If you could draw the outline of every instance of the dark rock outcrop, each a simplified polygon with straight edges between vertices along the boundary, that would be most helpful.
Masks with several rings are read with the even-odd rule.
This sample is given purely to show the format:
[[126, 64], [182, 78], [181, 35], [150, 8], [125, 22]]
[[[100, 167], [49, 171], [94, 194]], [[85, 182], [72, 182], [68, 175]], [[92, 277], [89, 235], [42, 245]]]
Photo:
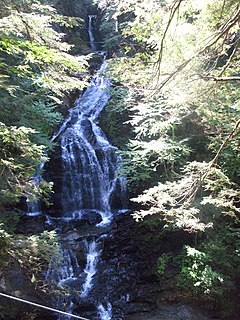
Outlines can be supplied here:
[[142, 312], [138, 313], [136, 312], [130, 315], [125, 319], [127, 320], [209, 320], [210, 318], [206, 316], [196, 308], [193, 307], [189, 305], [181, 304], [165, 304], [167, 305], [162, 305], [158, 310], [154, 311]]
[[20, 220], [18, 224], [17, 223], [16, 232], [18, 234], [31, 235], [38, 234], [42, 233], [46, 228], [46, 217], [45, 215], [41, 215], [33, 217], [25, 215], [23, 215]]

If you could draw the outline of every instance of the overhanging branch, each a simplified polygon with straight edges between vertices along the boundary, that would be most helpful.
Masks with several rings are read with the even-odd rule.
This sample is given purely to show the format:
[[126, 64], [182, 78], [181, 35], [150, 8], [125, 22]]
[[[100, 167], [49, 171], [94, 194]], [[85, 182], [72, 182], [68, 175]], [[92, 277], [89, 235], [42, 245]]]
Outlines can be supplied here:
[[240, 77], [238, 76], [234, 76], [230, 77], [207, 77], [205, 78], [211, 79], [215, 81], [240, 81]]

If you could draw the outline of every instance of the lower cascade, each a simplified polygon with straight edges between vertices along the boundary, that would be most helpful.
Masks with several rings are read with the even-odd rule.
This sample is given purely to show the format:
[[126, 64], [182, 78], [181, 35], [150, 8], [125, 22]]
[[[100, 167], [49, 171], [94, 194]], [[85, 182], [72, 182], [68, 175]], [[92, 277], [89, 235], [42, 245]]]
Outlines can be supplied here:
[[106, 310], [102, 304], [101, 303], [98, 307], [99, 315], [101, 319], [106, 320], [111, 320], [112, 318], [112, 307], [110, 303], [108, 303], [107, 306]]
[[91, 288], [93, 284], [93, 278], [97, 271], [97, 265], [100, 252], [97, 246], [97, 245], [96, 241], [91, 241], [90, 243], [86, 242], [87, 254], [87, 262], [84, 272], [86, 275], [85, 281], [83, 285], [83, 289], [81, 293], [81, 297], [86, 297], [91, 289]]

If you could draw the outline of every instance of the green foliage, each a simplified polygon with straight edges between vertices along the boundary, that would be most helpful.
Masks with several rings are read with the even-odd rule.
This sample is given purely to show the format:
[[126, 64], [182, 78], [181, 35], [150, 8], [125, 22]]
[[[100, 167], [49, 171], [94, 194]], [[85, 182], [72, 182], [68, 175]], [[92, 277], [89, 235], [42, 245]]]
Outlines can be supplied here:
[[146, 188], [150, 180], [155, 180], [155, 176], [161, 172], [160, 174], [163, 179], [169, 178], [174, 172], [178, 168], [185, 162], [190, 153], [190, 149], [187, 145], [188, 140], [175, 135], [175, 131], [176, 123], [180, 121], [182, 109], [174, 110], [167, 103], [163, 96], [160, 100], [153, 99], [149, 101], [143, 101], [140, 96], [129, 94], [125, 102], [130, 110], [130, 120], [126, 123], [130, 125], [135, 136], [133, 140], [132, 138], [123, 152], [121, 152], [123, 160], [123, 174], [127, 177], [128, 181], [129, 190], [135, 193], [139, 188], [137, 187]]
[[1, 28], [0, 37], [0, 58], [2, 70], [2, 90], [0, 96], [0, 122], [1, 167], [0, 190], [0, 206], [17, 202], [19, 198], [27, 194], [30, 197], [45, 192], [46, 188], [45, 183], [43, 189], [33, 183], [31, 177], [40, 163], [46, 160], [44, 156], [45, 146], [50, 146], [49, 138], [56, 126], [62, 118], [57, 111], [65, 92], [77, 88], [81, 88], [86, 84], [83, 76], [80, 80], [79, 73], [86, 71], [86, 60], [83, 56], [73, 57], [66, 52], [71, 48], [68, 44], [63, 42], [63, 35], [52, 28], [54, 22], [65, 21], [69, 25], [78, 22], [66, 17], [61, 17], [54, 8], [38, 1], [3, 1], [2, 12], [0, 23]]
[[44, 291], [48, 290], [43, 278], [42, 274], [46, 267], [50, 262], [53, 255], [57, 257], [59, 253], [59, 246], [55, 232], [56, 231], [45, 231], [39, 235], [25, 236], [21, 236], [11, 235], [4, 230], [3, 224], [0, 224], [0, 265], [1, 269], [5, 270], [8, 268], [12, 258], [18, 262], [24, 273], [35, 286]]
[[[236, 121], [240, 116], [239, 91], [238, 85], [233, 83], [227, 83], [226, 85], [218, 84], [214, 89], [214, 91], [208, 101], [203, 101], [197, 112], [201, 115], [206, 132], [210, 134], [209, 141], [209, 149], [215, 153], [219, 149], [224, 138], [230, 132]], [[235, 138], [231, 140], [222, 152], [219, 161], [221, 164], [222, 170], [232, 179], [236, 182], [239, 182], [240, 148], [239, 139]]]
[[[183, 230], [195, 235], [195, 243], [185, 247], [181, 254], [177, 254], [178, 276], [184, 292], [192, 292], [197, 299], [210, 302], [211, 306], [225, 311], [225, 319], [234, 318], [237, 309], [239, 290], [237, 286], [239, 275], [238, 269], [239, 261], [239, 172], [240, 162], [239, 127], [232, 131], [239, 119], [239, 72], [238, 68], [239, 42], [238, 28], [239, 12], [239, 4], [238, 0], [170, 1], [107, 0], [97, 2], [103, 11], [102, 30], [108, 30], [109, 39], [105, 39], [105, 45], [116, 50], [110, 62], [110, 71], [115, 80], [126, 88], [128, 94], [123, 103], [130, 114], [129, 122], [133, 133], [123, 152], [123, 171], [126, 176], [138, 210], [133, 215], [136, 220], [148, 221], [150, 215], [159, 219], [167, 230]], [[158, 261], [158, 271], [161, 277], [172, 267], [171, 252], [160, 257]], [[152, 238], [147, 233], [144, 237]]]
[[[236, 218], [238, 214], [239, 210], [236, 202], [239, 196], [239, 191], [226, 175], [222, 173], [219, 169], [213, 168], [208, 171], [208, 164], [205, 163], [191, 162], [185, 168], [182, 175], [177, 180], [172, 182], [160, 183], [156, 186], [146, 191], [141, 195], [132, 200], [142, 204], [149, 209], [133, 213], [136, 219], [140, 219], [149, 214], [160, 214], [167, 227], [174, 228], [180, 228], [191, 231], [202, 231], [213, 226], [214, 219], [228, 215]], [[213, 206], [215, 210], [213, 214], [207, 205]], [[204, 181], [202, 176], [205, 175]]]
[[20, 197], [24, 195], [26, 189], [31, 190], [33, 185], [31, 177], [35, 172], [37, 166], [45, 159], [44, 154], [44, 146], [38, 146], [30, 141], [29, 136], [30, 133], [34, 133], [34, 130], [29, 128], [23, 127], [15, 128], [17, 127], [8, 127], [4, 124], [0, 122], [0, 168], [2, 175], [1, 174], [0, 193], [0, 202], [1, 206], [9, 202], [16, 202]]
[[169, 262], [172, 258], [172, 255], [169, 253], [165, 253], [163, 254], [158, 258], [157, 265], [157, 274], [161, 276], [166, 272], [166, 268], [168, 267]]
[[123, 151], [120, 153], [122, 158], [122, 165], [121, 174], [122, 174], [127, 178], [128, 186], [129, 191], [135, 193], [139, 190], [139, 186], [144, 187], [146, 187], [149, 182], [150, 184], [152, 169], [148, 162], [148, 159], [143, 157], [140, 151], [139, 153], [138, 153], [134, 151], [132, 153], [131, 150], [126, 150], [128, 151]]
[[219, 270], [221, 273], [231, 277], [232, 281], [236, 281], [240, 273], [236, 270], [239, 263], [240, 255], [240, 234], [238, 228], [233, 228], [227, 224], [225, 229], [221, 228], [214, 230], [209, 230], [205, 241], [201, 245], [202, 250], [203, 250], [209, 254], [217, 270]]
[[1, 69], [0, 82], [0, 176], [0, 221], [1, 225], [0, 230], [0, 242], [1, 248], [0, 253], [1, 263], [8, 260], [9, 255], [18, 262], [32, 282], [39, 286], [43, 268], [50, 260], [51, 255], [56, 253], [58, 249], [54, 234], [46, 232], [41, 235], [28, 237], [17, 237], [14, 232], [19, 216], [18, 201], [24, 197], [29, 200], [35, 200], [40, 197], [47, 203], [53, 185], [42, 180], [37, 184], [33, 177], [39, 169], [39, 165], [47, 160], [45, 151], [53, 146], [49, 140], [62, 118], [60, 113], [66, 96], [71, 90], [82, 89], [86, 84], [88, 79], [87, 66], [88, 57], [79, 55], [75, 57], [68, 53], [73, 47], [64, 41], [66, 35], [60, 32], [62, 25], [65, 31], [73, 27], [78, 27], [83, 23], [79, 18], [69, 17], [60, 15], [52, 5], [56, 4], [55, 0], [46, 1], [20, 0], [0, 0], [0, 65]]
[[4, 229], [9, 235], [13, 235], [15, 231], [18, 221], [19, 223], [20, 217], [20, 213], [15, 210], [11, 210], [4, 208], [6, 209], [2, 210], [0, 217], [0, 225], [1, 223]]
[[3, 268], [6, 264], [6, 259], [7, 249], [9, 248], [10, 244], [10, 235], [4, 230], [3, 225], [4, 224], [0, 224], [0, 267]]
[[[117, 34], [116, 33], [116, 22], [115, 22], [111, 20], [109, 21], [104, 21], [102, 22], [100, 30], [103, 35], [105, 35], [104, 40], [104, 49], [111, 52], [112, 51], [118, 46], [118, 42], [121, 40], [121, 36]], [[109, 36], [106, 36], [107, 35]]]
[[57, 106], [50, 97], [40, 97], [34, 93], [34, 89], [38, 89], [34, 86], [30, 87], [28, 82], [22, 85], [22, 89], [29, 90], [27, 94], [27, 92], [10, 95], [8, 95], [3, 92], [0, 95], [1, 104], [0, 107], [1, 116], [0, 114], [0, 121], [4, 123], [8, 126], [14, 125], [15, 126], [20, 127], [24, 126], [25, 127], [34, 129], [36, 131], [29, 132], [29, 137], [31, 141], [37, 144], [50, 146], [49, 141], [49, 137], [52, 133], [53, 130], [62, 118], [59, 112], [56, 112]]
[[236, 282], [239, 276], [239, 273], [237, 269], [240, 257], [239, 253], [240, 243], [240, 237], [239, 230], [231, 228], [227, 230], [221, 229], [217, 231], [211, 230], [207, 232], [207, 238], [196, 248], [188, 246], [185, 247], [181, 255], [181, 260], [180, 285], [202, 295], [208, 294], [210, 299], [213, 297], [217, 298], [221, 300], [224, 296], [230, 292], [234, 295], [237, 289], [237, 285]]
[[[11, 233], [10, 234], [6, 231], [4, 225], [0, 222], [0, 265], [2, 277], [4, 278], [4, 273], [11, 268], [13, 259], [19, 263], [25, 275], [32, 281], [35, 286], [44, 290], [46, 287], [42, 278], [42, 272], [46, 262], [48, 262], [51, 254], [57, 250], [57, 245], [55, 241], [55, 236], [53, 232], [49, 233], [45, 232], [43, 235], [28, 237], [13, 237], [11, 227], [13, 226], [7, 226]], [[19, 306], [15, 303], [11, 304], [8, 300], [8, 303], [2, 303], [0, 307], [0, 318], [3, 319], [9, 318], [19, 317]], [[1, 220], [2, 218], [2, 212], [1, 214]]]
[[[140, 203], [151, 206], [150, 210], [143, 211], [140, 215], [161, 213], [168, 214], [180, 228], [195, 228], [197, 224], [202, 231], [201, 221], [202, 209], [189, 206], [196, 195], [203, 188], [205, 193], [203, 204], [208, 202], [222, 210], [223, 206], [232, 215], [231, 203], [237, 200], [237, 186], [233, 187], [230, 182], [225, 184], [222, 191], [215, 192], [202, 183], [201, 177], [205, 175], [204, 163], [199, 165], [198, 173], [194, 172], [195, 163], [185, 166], [187, 160], [194, 161], [198, 155], [196, 150], [191, 150], [187, 135], [191, 136], [194, 125], [202, 128], [202, 137], [206, 142], [201, 158], [208, 160], [212, 157], [211, 152], [216, 153], [239, 117], [238, 96], [239, 96], [236, 82], [229, 82], [227, 77], [237, 75], [237, 54], [239, 50], [237, 44], [237, 19], [239, 7], [237, 1], [191, 1], [185, 2], [179, 1], [159, 3], [159, 1], [125, 1], [111, 0], [106, 3], [100, 0], [99, 7], [104, 10], [103, 26], [116, 23], [115, 34], [119, 36], [117, 58], [113, 57], [110, 63], [110, 69], [114, 77], [128, 88], [128, 96], [135, 96], [135, 102], [127, 98], [127, 103], [131, 116], [130, 123], [135, 133], [123, 155], [123, 171], [129, 179], [130, 189], [139, 190], [138, 186], [158, 184], [159, 185], [145, 192]], [[219, 171], [214, 173], [219, 177], [221, 172], [238, 183], [239, 153], [239, 144], [234, 135], [218, 156]], [[188, 127], [189, 132], [181, 133], [182, 122], [193, 113], [198, 114], [198, 123]], [[222, 181], [212, 178], [212, 185], [223, 185]], [[208, 226], [212, 217], [202, 222]], [[234, 215], [239, 210], [234, 206]], [[226, 194], [233, 194], [232, 200]]]
[[224, 279], [223, 275], [213, 270], [210, 264], [211, 260], [208, 253], [207, 254], [189, 246], [186, 246], [183, 254], [183, 258], [181, 274], [181, 278], [182, 284], [186, 287], [190, 288], [195, 291], [201, 290], [200, 291], [205, 294], [212, 294], [214, 293], [220, 295], [222, 294], [222, 291]]
[[85, 86], [87, 76], [86, 72], [87, 58], [82, 56], [74, 57], [67, 53], [72, 47], [63, 41], [64, 34], [57, 32], [55, 26], [59, 24], [65, 27], [71, 27], [79, 25], [79, 19], [59, 15], [51, 3], [43, 1], [10, 1], [2, 1], [0, 20], [0, 58], [2, 71], [1, 78], [1, 84], [2, 90], [0, 96], [0, 137], [1, 151], [0, 206], [10, 206], [18, 201], [21, 196], [35, 197], [41, 194], [46, 194], [49, 188], [43, 180], [41, 186], [36, 186], [31, 178], [39, 164], [46, 160], [44, 154], [46, 147], [51, 147], [49, 138], [62, 118], [58, 111], [66, 92], [76, 88], [80, 89]]
[[[85, 82], [75, 77], [75, 86], [70, 73], [75, 74], [86, 71], [86, 59], [83, 57], [74, 57], [66, 53], [72, 47], [63, 42], [63, 34], [55, 31], [52, 26], [55, 23], [62, 22], [69, 19], [68, 23], [69, 27], [74, 18], [60, 16], [53, 7], [44, 5], [39, 2], [30, 1], [24, 5], [20, 3], [18, 4], [11, 2], [4, 2], [4, 6], [6, 10], [6, 14], [0, 21], [0, 25], [2, 25], [0, 41], [2, 54], [8, 62], [8, 66], [4, 71], [8, 74], [17, 74], [19, 77], [24, 76], [36, 81], [41, 81], [41, 86], [44, 86], [61, 96], [63, 90], [68, 90], [74, 88], [83, 86]], [[59, 82], [60, 78], [63, 81]], [[11, 63], [10, 69], [9, 62]]]

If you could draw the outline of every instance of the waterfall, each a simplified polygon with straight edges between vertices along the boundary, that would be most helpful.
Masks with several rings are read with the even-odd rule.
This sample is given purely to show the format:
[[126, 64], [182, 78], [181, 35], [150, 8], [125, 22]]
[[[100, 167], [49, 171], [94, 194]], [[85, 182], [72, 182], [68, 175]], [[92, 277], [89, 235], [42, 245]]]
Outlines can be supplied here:
[[[46, 276], [46, 280], [49, 282], [56, 281], [59, 287], [63, 287], [65, 286], [72, 285], [78, 278], [81, 273], [80, 267], [78, 263], [77, 259], [72, 249], [61, 249], [59, 253], [58, 262], [59, 266], [56, 266], [57, 262], [56, 264], [57, 257], [54, 257], [49, 265]], [[60, 257], [60, 262], [59, 260]]]
[[[114, 200], [123, 204], [124, 200], [124, 180], [116, 174], [119, 158], [116, 152], [116, 148], [111, 145], [102, 131], [96, 124], [99, 115], [110, 97], [109, 91], [110, 85], [110, 81], [103, 76], [107, 66], [105, 61], [97, 74], [93, 79], [90, 85], [82, 96], [76, 102], [76, 107], [71, 110], [69, 117], [63, 125], [63, 129], [59, 129], [62, 134], [61, 141], [61, 146], [63, 170], [63, 196], [62, 201], [63, 215], [69, 217], [76, 217], [76, 212], [81, 217], [82, 209], [89, 209], [98, 211], [107, 223], [111, 220], [113, 204]], [[117, 189], [120, 194], [115, 194]]]
[[89, 15], [88, 31], [89, 34], [90, 44], [92, 51], [96, 51], [97, 50], [96, 48], [95, 39], [93, 33], [93, 21], [96, 17], [96, 15]]
[[[58, 139], [61, 152], [62, 179], [61, 196], [61, 214], [57, 217], [47, 216], [47, 222], [49, 226], [53, 226], [58, 232], [60, 238], [59, 243], [61, 247], [59, 254], [57, 265], [55, 256], [53, 258], [46, 273], [46, 280], [50, 283], [55, 283], [59, 288], [70, 289], [68, 299], [58, 298], [55, 304], [61, 309], [65, 308], [68, 312], [73, 313], [76, 306], [86, 301], [94, 303], [98, 318], [102, 320], [112, 320], [112, 306], [104, 297], [104, 303], [95, 298], [90, 297], [95, 286], [98, 273], [98, 264], [100, 263], [104, 239], [108, 236], [101, 230], [111, 230], [110, 226], [115, 212], [122, 212], [125, 207], [125, 180], [117, 173], [119, 165], [119, 156], [116, 152], [117, 148], [111, 145], [98, 124], [98, 119], [110, 96], [110, 81], [106, 76], [107, 64], [104, 53], [100, 53], [103, 58], [103, 63], [88, 87], [69, 112], [68, 116], [52, 139], [53, 142]], [[89, 16], [89, 37], [92, 50], [96, 51], [95, 41], [93, 33], [93, 21], [96, 16]], [[85, 235], [78, 235], [78, 224], [86, 223], [92, 227], [94, 233], [90, 235], [86, 229]], [[78, 239], [77, 248], [74, 248], [73, 239]], [[69, 318], [61, 315], [57, 320], [66, 320]], [[80, 265], [78, 254], [82, 252]], [[69, 231], [64, 234], [65, 229]]]

